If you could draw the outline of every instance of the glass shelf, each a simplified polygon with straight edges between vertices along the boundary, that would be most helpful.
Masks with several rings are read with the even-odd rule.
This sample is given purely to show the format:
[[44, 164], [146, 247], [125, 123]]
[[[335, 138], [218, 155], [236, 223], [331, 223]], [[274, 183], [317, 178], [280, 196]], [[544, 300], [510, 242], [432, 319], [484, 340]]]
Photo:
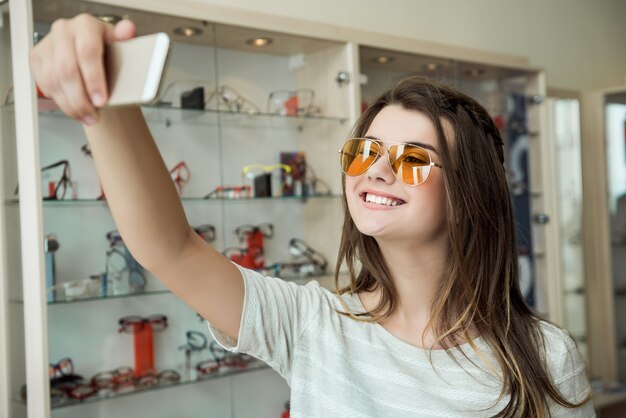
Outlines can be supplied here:
[[234, 126], [277, 129], [288, 128], [304, 128], [309, 124], [329, 123], [334, 124], [344, 124], [348, 118], [315, 115], [305, 116], [288, 116], [276, 114], [260, 113], [245, 113], [211, 109], [197, 110], [160, 106], [142, 106], [144, 116], [148, 122], [164, 123], [167, 127], [173, 124], [182, 124], [213, 125]]
[[[179, 124], [232, 126], [276, 129], [295, 128], [302, 129], [311, 124], [343, 124], [348, 121], [346, 117], [313, 115], [307, 116], [270, 114], [266, 113], [256, 113], [252, 114], [222, 110], [206, 109], [202, 110], [184, 109], [175, 107], [151, 105], [142, 107], [146, 121], [150, 123], [162, 123], [168, 126]], [[52, 101], [44, 99], [39, 99], [39, 116], [68, 117], [54, 105]], [[13, 112], [14, 104], [0, 105], [0, 112]]]
[[61, 299], [53, 301], [48, 302], [48, 306], [70, 304], [74, 303], [89, 302], [99, 301], [111, 299], [117, 299], [134, 297], [151, 296], [158, 295], [171, 294], [171, 291], [167, 289], [159, 289], [157, 290], [151, 290], [140, 292], [129, 293], [113, 295], [95, 296], [91, 296], [81, 297], [69, 299]]
[[[163, 295], [171, 294], [171, 291], [167, 289], [156, 289], [141, 292], [137, 292], [112, 295], [98, 295], [72, 298], [70, 299], [62, 299], [46, 302], [49, 306], [73, 304], [77, 303], [94, 302], [115, 299], [132, 298], [148, 296]], [[316, 280], [333, 277], [333, 273], [314, 274], [310, 274], [305, 276], [296, 276], [282, 277], [281, 279], [285, 281], [298, 282], [306, 280]], [[23, 300], [17, 299], [9, 299], [10, 303], [17, 304], [23, 304]], [[340, 273], [340, 276], [344, 276], [346, 273]]]
[[[207, 203], [211, 202], [216, 203], [220, 202], [237, 203], [251, 203], [263, 201], [280, 201], [305, 202], [310, 199], [336, 199], [343, 196], [340, 194], [319, 194], [321, 195], [299, 196], [262, 197], [244, 198], [213, 198], [207, 199], [200, 197], [184, 197], [180, 199], [184, 203]], [[43, 200], [44, 207], [90, 205], [106, 205], [106, 200], [90, 199], [65, 199], [61, 200]], [[5, 205], [15, 205], [19, 204], [19, 199], [15, 198], [5, 199]]]
[[[52, 405], [50, 409], [57, 409], [80, 405], [88, 404], [130, 396], [158, 390], [176, 388], [181, 386], [200, 383], [222, 378], [258, 371], [271, 369], [268, 365], [261, 361], [257, 360], [246, 367], [242, 369], [225, 369], [205, 376], [185, 378], [184, 372], [179, 369], [176, 370], [181, 374], [181, 380], [175, 383], [163, 384], [151, 386], [143, 388], [133, 388], [132, 390], [101, 396], [95, 395], [82, 400], [70, 399], [65, 399], [57, 405]], [[25, 403], [23, 399], [13, 399], [18, 402]], [[166, 371], [166, 368], [161, 369]], [[195, 375], [195, 371], [192, 373]]]

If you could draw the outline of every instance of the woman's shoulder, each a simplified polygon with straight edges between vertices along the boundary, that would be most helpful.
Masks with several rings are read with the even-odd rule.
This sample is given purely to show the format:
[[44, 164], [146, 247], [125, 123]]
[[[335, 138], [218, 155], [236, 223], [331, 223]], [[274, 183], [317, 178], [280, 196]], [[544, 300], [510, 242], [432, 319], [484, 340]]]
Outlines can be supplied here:
[[584, 380], [586, 379], [585, 366], [585, 361], [579, 350], [577, 344], [568, 331], [556, 325], [546, 321], [540, 321], [539, 325], [543, 335], [544, 340], [546, 364], [553, 377], [555, 384], [559, 385], [577, 378]]
[[560, 353], [576, 348], [576, 343], [568, 331], [563, 328], [545, 320], [540, 320], [538, 324], [544, 339], [547, 352]]
[[[586, 362], [573, 338], [568, 331], [554, 324], [544, 321], [539, 322], [544, 337], [546, 365], [555, 385], [563, 397], [573, 403], [580, 403], [587, 399], [591, 391], [586, 371]], [[553, 416], [572, 415], [572, 410], [568, 410], [550, 400], [550, 411]], [[593, 405], [588, 402], [576, 409], [578, 416], [593, 416]]]

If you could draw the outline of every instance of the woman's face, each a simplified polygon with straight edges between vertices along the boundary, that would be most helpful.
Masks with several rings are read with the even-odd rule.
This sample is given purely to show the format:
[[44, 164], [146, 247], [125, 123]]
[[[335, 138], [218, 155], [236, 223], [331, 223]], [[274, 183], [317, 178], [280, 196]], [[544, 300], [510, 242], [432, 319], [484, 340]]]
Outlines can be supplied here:
[[[445, 190], [442, 169], [433, 167], [427, 180], [418, 186], [410, 186], [396, 177], [389, 163], [387, 150], [382, 150], [383, 154], [365, 173], [358, 176], [345, 176], [347, 204], [351, 215], [359, 231], [363, 234], [386, 240], [390, 239], [422, 243], [440, 239], [446, 232]], [[434, 162], [441, 163], [436, 132], [433, 123], [422, 113], [415, 110], [408, 110], [399, 105], [389, 105], [381, 110], [374, 119], [365, 136], [377, 139], [386, 147], [398, 142], [411, 142], [422, 146], [428, 150]], [[394, 206], [365, 201], [368, 194], [395, 199], [399, 203]]]

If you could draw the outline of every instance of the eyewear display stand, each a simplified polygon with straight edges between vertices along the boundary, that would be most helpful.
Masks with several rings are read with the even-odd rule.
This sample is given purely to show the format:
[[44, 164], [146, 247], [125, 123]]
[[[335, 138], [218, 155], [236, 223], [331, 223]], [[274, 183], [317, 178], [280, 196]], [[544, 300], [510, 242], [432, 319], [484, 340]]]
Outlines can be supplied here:
[[135, 366], [134, 371], [134, 377], [139, 378], [148, 374], [154, 373], [156, 369], [154, 365], [154, 348], [153, 329], [151, 324], [147, 323], [142, 325], [137, 323], [133, 325], [135, 329], [133, 334], [134, 342], [134, 362]]

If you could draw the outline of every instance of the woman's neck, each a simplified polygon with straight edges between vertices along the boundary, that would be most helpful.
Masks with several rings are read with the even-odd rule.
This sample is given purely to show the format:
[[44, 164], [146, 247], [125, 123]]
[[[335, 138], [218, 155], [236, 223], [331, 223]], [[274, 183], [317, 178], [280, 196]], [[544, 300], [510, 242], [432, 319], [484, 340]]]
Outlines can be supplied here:
[[[417, 245], [413, 242], [402, 245], [396, 241], [390, 242], [383, 240], [377, 240], [382, 254], [385, 259], [398, 295], [396, 307], [389, 317], [380, 324], [398, 337], [414, 345], [421, 346], [421, 337], [431, 317], [431, 309], [434, 298], [439, 288], [447, 257], [447, 241], [433, 242], [423, 245]], [[380, 288], [376, 291], [361, 295], [361, 299], [366, 309], [371, 310], [376, 306], [380, 297]], [[430, 332], [425, 335], [425, 342], [427, 346], [435, 340]]]

